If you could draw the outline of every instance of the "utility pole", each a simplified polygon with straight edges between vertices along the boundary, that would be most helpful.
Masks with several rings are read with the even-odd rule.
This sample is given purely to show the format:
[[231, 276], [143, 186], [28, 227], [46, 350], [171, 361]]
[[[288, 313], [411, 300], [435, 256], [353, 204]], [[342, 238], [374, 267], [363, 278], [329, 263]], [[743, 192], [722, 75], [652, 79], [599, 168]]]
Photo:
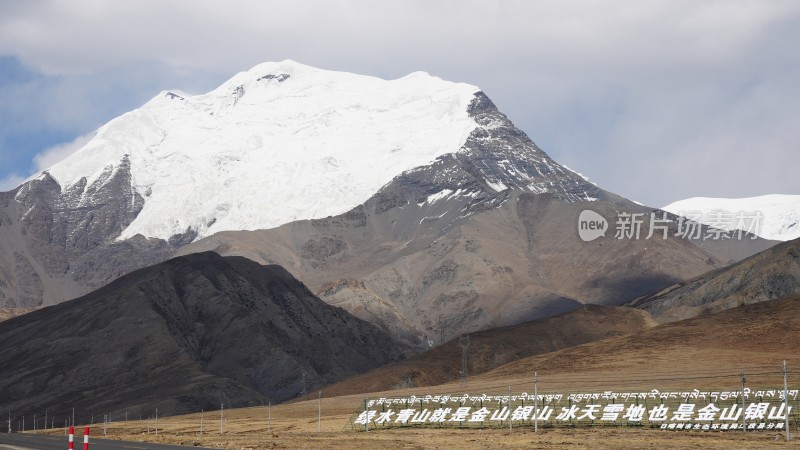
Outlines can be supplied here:
[[224, 405], [225, 404], [221, 403], [220, 412], [220, 434], [223, 434], [223, 428], [224, 410]]
[[459, 340], [459, 344], [462, 350], [461, 373], [461, 381], [462, 389], [466, 389], [468, 381], [468, 357], [469, 347], [470, 343], [468, 334], [461, 335]]
[[205, 409], [201, 410], [201, 414], [200, 429], [200, 436], [204, 435], [203, 434], [203, 424], [204, 410]]
[[75, 409], [73, 406], [72, 411], [72, 426], [75, 426]]
[[788, 398], [787, 375], [787, 362], [785, 359], [783, 364], [784, 398], [785, 422], [786, 441], [789, 442], [791, 439], [791, 435], [789, 425], [789, 411]]
[[536, 371], [534, 374], [534, 432], [537, 433], [538, 431], [538, 389], [537, 390], [538, 375]]
[[268, 433], [271, 433], [271, 400], [268, 404]]
[[158, 434], [158, 410], [156, 407], [155, 412], [155, 431], [156, 437]]
[[47, 429], [47, 423], [48, 413], [48, 409], [46, 409], [46, 411], [44, 423], [44, 429]]
[[508, 389], [508, 403], [507, 401], [508, 406], [509, 420], [508, 419], [509, 425], [509, 430], [513, 432], [513, 427], [511, 417], [511, 386], [509, 386]]
[[318, 423], [317, 432], [320, 432], [321, 430], [321, 390], [319, 391], [318, 402]]
[[365, 416], [365, 432], [368, 432], [368, 425], [369, 421], [367, 419], [369, 418], [368, 409], [368, 399], [365, 399], [364, 404], [364, 409], [366, 417]]
[[747, 432], [746, 431], [745, 413], [744, 415], [745, 408], [745, 403], [744, 392], [746, 379], [744, 369], [741, 369], [741, 394], [742, 422], [742, 426], [743, 432]]

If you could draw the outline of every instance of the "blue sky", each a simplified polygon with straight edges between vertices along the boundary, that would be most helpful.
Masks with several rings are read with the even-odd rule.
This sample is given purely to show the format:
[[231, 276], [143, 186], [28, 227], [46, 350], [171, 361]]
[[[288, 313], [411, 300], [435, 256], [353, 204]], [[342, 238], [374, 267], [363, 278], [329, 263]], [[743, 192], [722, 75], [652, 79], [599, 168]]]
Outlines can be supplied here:
[[457, 1], [317, 2], [145, 0], [130, 2], [75, 0], [68, 2], [38, 0], [22, 2], [0, 2], [0, 189], [8, 189], [69, 154], [99, 125], [140, 105], [165, 88], [205, 93], [237, 72], [263, 62], [289, 58], [317, 67], [395, 78], [420, 69], [446, 79], [479, 85], [521, 129], [558, 161], [586, 175], [602, 187], [654, 207], [691, 196], [743, 197], [772, 193], [800, 194], [796, 171], [800, 158], [800, 2], [780, 1]]

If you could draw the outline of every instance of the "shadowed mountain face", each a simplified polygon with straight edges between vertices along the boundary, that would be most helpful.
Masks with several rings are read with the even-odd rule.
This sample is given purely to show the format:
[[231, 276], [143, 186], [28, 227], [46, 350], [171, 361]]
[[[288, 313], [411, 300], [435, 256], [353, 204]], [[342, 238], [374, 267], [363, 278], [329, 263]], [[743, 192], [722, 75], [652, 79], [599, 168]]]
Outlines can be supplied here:
[[47, 173], [38, 179], [26, 183], [13, 191], [0, 193], [0, 306], [26, 308], [50, 305], [88, 293], [129, 272], [168, 259], [172, 253], [184, 240], [184, 236], [176, 236], [169, 241], [145, 238], [141, 235], [122, 241], [114, 240], [135, 218], [142, 208], [143, 199], [131, 186], [130, 163], [125, 159], [114, 171], [110, 168], [89, 185], [85, 180], [66, 189]]
[[280, 266], [262, 266], [243, 258], [206, 253], [177, 258], [130, 274], [89, 295], [0, 323], [0, 361], [0, 404], [4, 410], [31, 414], [47, 407], [52, 414], [65, 413], [74, 406], [79, 413], [121, 411], [148, 416], [156, 409], [165, 414], [233, 406], [255, 405], [288, 399], [313, 389], [403, 358], [407, 349], [374, 326], [322, 302]]
[[760, 253], [730, 266], [704, 274], [685, 283], [671, 287], [654, 295], [638, 299], [630, 304], [649, 312], [660, 322], [671, 322], [721, 311], [743, 305], [762, 302], [800, 294], [800, 239], [779, 244]]

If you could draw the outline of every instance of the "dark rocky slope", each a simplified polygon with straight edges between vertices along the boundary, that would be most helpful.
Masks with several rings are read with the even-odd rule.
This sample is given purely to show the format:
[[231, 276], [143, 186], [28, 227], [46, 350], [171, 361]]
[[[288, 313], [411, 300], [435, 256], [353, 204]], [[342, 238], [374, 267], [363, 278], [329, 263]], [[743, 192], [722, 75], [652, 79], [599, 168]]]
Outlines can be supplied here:
[[308, 289], [279, 266], [262, 266], [243, 258], [204, 253], [177, 258], [130, 274], [89, 295], [0, 323], [0, 411], [14, 411], [15, 415], [48, 411], [52, 414], [64, 414], [74, 406], [80, 415], [124, 411], [148, 416], [158, 407], [160, 415], [219, 408], [220, 402], [228, 406], [245, 406], [285, 400], [325, 385], [403, 358], [406, 349], [376, 327], [314, 297]]

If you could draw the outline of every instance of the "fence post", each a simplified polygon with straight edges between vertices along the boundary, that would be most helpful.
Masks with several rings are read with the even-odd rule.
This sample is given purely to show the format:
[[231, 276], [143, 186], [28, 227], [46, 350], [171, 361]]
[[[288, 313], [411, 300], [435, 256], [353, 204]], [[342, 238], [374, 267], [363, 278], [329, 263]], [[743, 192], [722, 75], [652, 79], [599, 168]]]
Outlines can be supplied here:
[[512, 419], [511, 412], [511, 386], [509, 386], [508, 389], [508, 403], [507, 401], [508, 407], [508, 411], [509, 417], [508, 415], [509, 429], [511, 431], [513, 431], [513, 427], [511, 417]]
[[534, 374], [534, 432], [538, 434], [538, 392], [537, 385], [538, 379], [538, 374], [536, 371]]
[[785, 424], [786, 440], [788, 443], [791, 439], [789, 419], [788, 389], [787, 380], [787, 362], [785, 359], [783, 363], [784, 393], [784, 398], [785, 420]]

